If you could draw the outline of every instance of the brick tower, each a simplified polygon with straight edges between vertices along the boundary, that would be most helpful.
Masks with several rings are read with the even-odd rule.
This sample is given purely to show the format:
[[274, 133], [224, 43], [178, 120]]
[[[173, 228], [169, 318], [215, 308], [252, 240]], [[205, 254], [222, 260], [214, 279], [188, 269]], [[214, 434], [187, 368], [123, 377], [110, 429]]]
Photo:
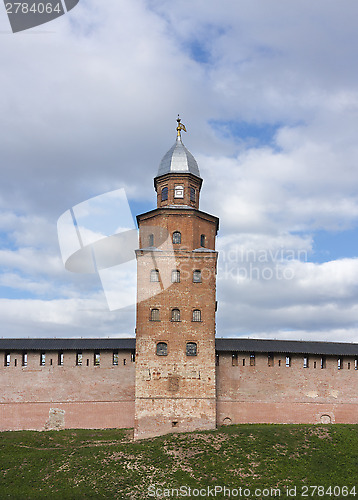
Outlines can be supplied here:
[[181, 131], [186, 129], [178, 117], [176, 142], [163, 158], [154, 184], [157, 195], [157, 208], [137, 217], [139, 232], [139, 248], [137, 252], [137, 309], [135, 407], [135, 438], [140, 439], [172, 432], [182, 432], [203, 429], [213, 429], [216, 425], [215, 336], [216, 284], [217, 253], [215, 249], [215, 240], [218, 229], [218, 218], [199, 210], [199, 197], [202, 181], [196, 160], [181, 142]]

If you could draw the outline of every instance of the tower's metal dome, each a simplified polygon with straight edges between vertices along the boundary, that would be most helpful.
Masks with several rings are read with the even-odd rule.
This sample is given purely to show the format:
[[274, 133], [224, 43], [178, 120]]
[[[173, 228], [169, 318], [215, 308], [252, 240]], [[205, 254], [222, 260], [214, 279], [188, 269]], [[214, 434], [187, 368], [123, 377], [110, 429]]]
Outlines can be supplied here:
[[180, 119], [178, 119], [177, 138], [176, 142], [164, 156], [160, 164], [157, 176], [158, 177], [165, 174], [172, 173], [190, 173], [200, 178], [200, 174], [197, 162], [193, 156], [184, 145], [181, 140], [181, 130], [185, 130], [185, 126], [180, 123]]

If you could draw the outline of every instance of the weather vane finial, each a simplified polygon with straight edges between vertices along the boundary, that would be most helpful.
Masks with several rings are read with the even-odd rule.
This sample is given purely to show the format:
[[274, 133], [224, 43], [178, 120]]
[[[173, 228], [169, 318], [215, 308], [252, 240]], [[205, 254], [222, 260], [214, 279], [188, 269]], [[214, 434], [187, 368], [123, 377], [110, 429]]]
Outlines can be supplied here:
[[185, 125], [181, 123], [181, 120], [178, 113], [177, 123], [178, 123], [177, 129], [176, 127], [177, 132], [177, 136], [180, 140], [181, 138], [181, 132], [182, 130], [186, 132], [186, 130]]

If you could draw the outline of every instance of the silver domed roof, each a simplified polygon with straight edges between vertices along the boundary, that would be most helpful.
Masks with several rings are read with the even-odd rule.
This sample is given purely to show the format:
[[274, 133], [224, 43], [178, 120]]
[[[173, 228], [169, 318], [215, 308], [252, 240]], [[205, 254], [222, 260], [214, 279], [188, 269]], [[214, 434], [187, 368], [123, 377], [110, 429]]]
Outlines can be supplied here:
[[158, 172], [157, 177], [169, 173], [190, 173], [200, 178], [200, 174], [197, 162], [193, 156], [184, 145], [181, 140], [180, 134], [179, 133], [176, 142], [167, 153], [166, 153], [161, 161]]

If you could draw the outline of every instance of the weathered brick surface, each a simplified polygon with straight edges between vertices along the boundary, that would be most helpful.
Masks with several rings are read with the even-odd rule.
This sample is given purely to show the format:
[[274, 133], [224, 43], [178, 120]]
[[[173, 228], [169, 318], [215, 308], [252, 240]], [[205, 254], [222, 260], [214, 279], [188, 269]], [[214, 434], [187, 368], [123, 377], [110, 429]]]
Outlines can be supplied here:
[[[214, 428], [216, 424], [215, 387], [215, 324], [216, 264], [215, 239], [218, 219], [195, 209], [164, 207], [138, 217], [140, 233], [140, 249], [137, 253], [137, 284], [136, 375], [135, 438], [142, 438], [172, 432]], [[177, 175], [169, 191], [173, 193], [176, 181], [182, 183], [186, 197], [192, 176]], [[167, 343], [168, 351], [167, 356], [157, 356], [156, 347], [159, 342]], [[186, 355], [186, 342], [194, 342], [197, 346], [197, 356]], [[180, 270], [180, 283], [171, 283], [171, 274], [174, 269]], [[160, 281], [156, 283], [150, 282], [150, 271], [159, 270]], [[181, 244], [172, 244], [173, 231], [181, 231]], [[201, 283], [193, 283], [193, 270], [201, 270]], [[180, 321], [172, 321], [171, 313], [174, 308], [180, 309]], [[196, 308], [201, 311], [201, 322], [193, 321], [193, 312]], [[159, 321], [151, 321], [152, 308], [159, 309]], [[154, 234], [154, 251], [147, 249], [150, 234]], [[205, 234], [205, 248], [198, 252], [201, 234]], [[159, 208], [162, 203], [158, 197]], [[157, 232], [152, 228], [161, 228]]]
[[58, 352], [46, 352], [46, 366], [40, 366], [40, 353], [34, 352], [28, 353], [27, 367], [22, 366], [22, 353], [11, 352], [11, 366], [4, 366], [4, 352], [0, 356], [0, 383], [2, 388], [0, 398], [0, 430], [34, 429], [39, 430], [52, 427], [50, 411], [56, 409], [64, 411], [63, 428], [82, 428], [132, 427], [134, 423], [134, 362], [131, 362], [131, 352], [119, 352], [118, 366], [112, 366], [113, 352], [101, 351], [100, 366], [94, 366], [94, 351], [83, 352], [82, 366], [76, 366], [76, 353], [69, 351], [64, 353], [64, 365], [58, 366]]
[[250, 353], [238, 353], [238, 366], [233, 366], [232, 353], [220, 353], [217, 369], [217, 423], [253, 423], [257, 422], [278, 423], [316, 423], [327, 421], [345, 423], [358, 423], [358, 370], [354, 369], [354, 358], [344, 357], [343, 369], [338, 370], [337, 357], [331, 356], [326, 358], [326, 368], [321, 369], [321, 359], [318, 355], [309, 357], [309, 368], [303, 368], [303, 355], [291, 355], [291, 366], [286, 367], [285, 355], [274, 355], [274, 366], [268, 366], [268, 356], [263, 354], [255, 354], [255, 366], [250, 366]]

